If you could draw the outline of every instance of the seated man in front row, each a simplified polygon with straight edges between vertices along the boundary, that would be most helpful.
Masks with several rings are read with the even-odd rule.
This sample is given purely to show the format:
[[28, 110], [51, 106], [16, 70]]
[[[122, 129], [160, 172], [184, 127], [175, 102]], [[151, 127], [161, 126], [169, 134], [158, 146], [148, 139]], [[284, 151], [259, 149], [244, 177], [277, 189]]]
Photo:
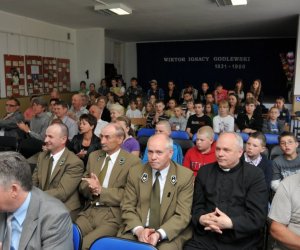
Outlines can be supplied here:
[[155, 134], [148, 141], [148, 158], [149, 162], [142, 167], [134, 167], [130, 169], [127, 183], [121, 207], [122, 209], [122, 217], [124, 221], [124, 225], [119, 231], [118, 236], [123, 238], [134, 239], [143, 242], [149, 243], [155, 246], [160, 250], [181, 250], [185, 241], [191, 238], [191, 228], [189, 227], [191, 216], [191, 210], [193, 191], [193, 185], [194, 179], [192, 171], [177, 164], [170, 159], [173, 153], [173, 143], [171, 138], [164, 134]]
[[31, 169], [25, 158], [20, 154], [16, 152], [1, 152], [0, 155], [0, 243], [0, 249], [6, 250], [9, 249], [33, 249], [54, 250], [73, 249], [72, 232], [72, 222], [69, 213], [63, 204], [58, 200], [48, 195], [37, 188], [33, 187], [31, 177]]
[[257, 249], [261, 242], [260, 233], [265, 224], [267, 216], [268, 192], [266, 183], [263, 172], [259, 168], [240, 162], [240, 158], [243, 152], [243, 140], [239, 135], [233, 132], [224, 132], [219, 136], [216, 146], [216, 153], [217, 163], [213, 163], [200, 168], [197, 176], [195, 182], [194, 196], [192, 212], [193, 234], [193, 239], [185, 244], [184, 250], [193, 250], [200, 249], [213, 250], [217, 249], [224, 250], [234, 250]]

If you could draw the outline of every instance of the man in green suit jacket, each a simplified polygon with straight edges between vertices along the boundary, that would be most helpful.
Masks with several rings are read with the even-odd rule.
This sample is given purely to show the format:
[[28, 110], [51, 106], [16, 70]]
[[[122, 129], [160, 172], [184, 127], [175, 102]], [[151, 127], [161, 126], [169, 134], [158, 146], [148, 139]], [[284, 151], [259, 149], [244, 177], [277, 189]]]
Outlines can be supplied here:
[[38, 157], [37, 165], [32, 177], [33, 185], [44, 191], [50, 195], [55, 197], [63, 202], [70, 212], [71, 217], [74, 222], [80, 210], [81, 206], [78, 189], [84, 170], [84, 166], [82, 160], [72, 152], [68, 150], [65, 146], [68, 136], [68, 130], [65, 124], [56, 123], [49, 126], [46, 131], [45, 142], [45, 151], [40, 153]]
[[[177, 164], [171, 160], [173, 152], [173, 141], [166, 134], [155, 134], [148, 141], [148, 156], [149, 162], [141, 168], [134, 167], [130, 170], [122, 204], [122, 217], [124, 221], [124, 225], [119, 231], [118, 236], [123, 238], [134, 239], [143, 242], [149, 243], [155, 246], [160, 250], [181, 250], [185, 241], [191, 238], [192, 234], [190, 226], [193, 191], [193, 184], [194, 180], [192, 171]], [[156, 186], [156, 177], [159, 182], [159, 192], [160, 198], [157, 202], [158, 210], [158, 219], [154, 228], [151, 219], [151, 213], [154, 213], [152, 206], [154, 201], [153, 195], [154, 191], [152, 187]]]
[[134, 166], [137, 168], [142, 168], [141, 162], [139, 158], [121, 149], [121, 145], [125, 137], [125, 132], [120, 126], [112, 123], [103, 128], [100, 134], [101, 144], [102, 150], [97, 150], [90, 154], [87, 164], [87, 168], [79, 188], [80, 191], [87, 200], [85, 208], [80, 214], [76, 222], [83, 234], [83, 244], [82, 249], [89, 249], [90, 245], [98, 238], [107, 235], [112, 236], [116, 236], [121, 222], [121, 213], [120, 204], [123, 198], [124, 189], [127, 182], [127, 176], [130, 168]]

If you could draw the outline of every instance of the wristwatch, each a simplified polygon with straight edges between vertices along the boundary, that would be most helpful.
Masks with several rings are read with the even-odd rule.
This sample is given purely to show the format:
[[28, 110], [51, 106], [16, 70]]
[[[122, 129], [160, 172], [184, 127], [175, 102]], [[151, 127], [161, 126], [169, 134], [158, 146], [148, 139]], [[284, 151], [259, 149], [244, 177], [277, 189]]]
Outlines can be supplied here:
[[155, 232], [159, 234], [159, 237], [158, 242], [161, 242], [162, 240], [162, 234], [158, 231]]

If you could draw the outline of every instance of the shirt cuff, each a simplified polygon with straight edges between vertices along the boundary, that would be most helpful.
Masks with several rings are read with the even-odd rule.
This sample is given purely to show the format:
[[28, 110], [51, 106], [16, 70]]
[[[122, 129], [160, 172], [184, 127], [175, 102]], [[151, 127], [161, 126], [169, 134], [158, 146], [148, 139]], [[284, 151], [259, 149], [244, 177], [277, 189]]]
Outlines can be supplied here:
[[160, 228], [161, 229], [156, 230], [161, 234], [162, 239], [161, 237], [161, 240], [167, 239], [167, 235], [165, 231], [164, 230]]
[[134, 235], [136, 235], [136, 231], [141, 228], [144, 229], [144, 227], [142, 226], [136, 226], [136, 227], [132, 229], [133, 236]]

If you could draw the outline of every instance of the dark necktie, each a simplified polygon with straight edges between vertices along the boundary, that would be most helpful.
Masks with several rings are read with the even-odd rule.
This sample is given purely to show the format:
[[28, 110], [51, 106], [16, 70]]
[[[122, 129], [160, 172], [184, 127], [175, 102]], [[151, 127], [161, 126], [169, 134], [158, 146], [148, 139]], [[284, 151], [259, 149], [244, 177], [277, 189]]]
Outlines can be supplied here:
[[151, 197], [150, 204], [150, 211], [149, 226], [150, 228], [159, 229], [160, 225], [160, 185], [158, 177], [160, 176], [160, 172], [158, 170], [155, 175], [155, 181], [152, 187]]
[[3, 244], [3, 250], [10, 250], [11, 241], [12, 233], [12, 224], [13, 214], [9, 214], [7, 215], [6, 226], [6, 232]]
[[47, 182], [45, 183], [49, 184], [50, 182], [51, 177], [52, 173], [53, 162], [54, 160], [52, 155], [49, 159], [48, 171], [47, 176]]
[[107, 156], [105, 160], [105, 163], [100, 173], [98, 178], [101, 185], [103, 185], [104, 180], [107, 172], [108, 166], [109, 161], [111, 160], [110, 157], [111, 156]]

